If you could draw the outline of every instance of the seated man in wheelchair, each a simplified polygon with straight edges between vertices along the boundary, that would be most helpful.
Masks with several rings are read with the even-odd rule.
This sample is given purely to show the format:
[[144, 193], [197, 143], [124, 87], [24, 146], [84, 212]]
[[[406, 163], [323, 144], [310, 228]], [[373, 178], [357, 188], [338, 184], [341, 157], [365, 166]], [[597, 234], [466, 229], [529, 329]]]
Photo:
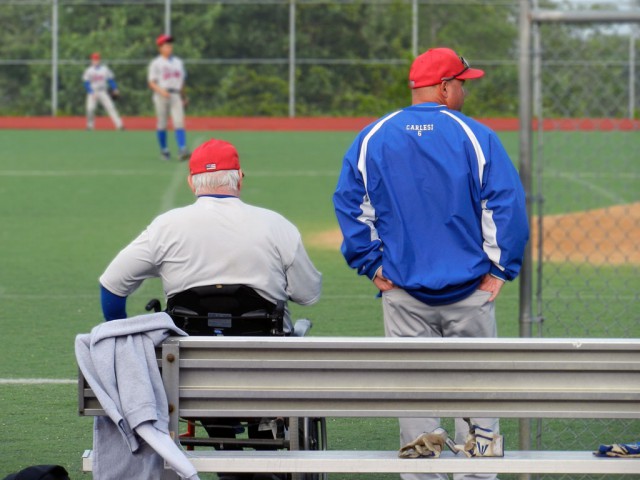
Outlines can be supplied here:
[[[239, 199], [244, 177], [235, 147], [228, 142], [212, 139], [202, 144], [192, 153], [189, 163], [188, 183], [197, 198], [192, 205], [171, 210], [155, 218], [139, 236], [117, 254], [100, 278], [102, 310], [106, 321], [126, 318], [126, 300], [147, 278], [157, 277], [161, 278], [169, 312], [177, 323], [191, 334], [221, 334], [227, 328], [227, 334], [242, 335], [289, 334], [293, 329], [285, 302], [289, 300], [303, 306], [318, 302], [321, 290], [321, 276], [308, 257], [297, 228], [278, 213], [246, 204]], [[267, 329], [251, 332], [251, 318], [247, 318], [247, 329], [243, 328], [245, 321], [235, 321], [237, 314], [251, 316], [248, 312], [263, 311], [273, 321]], [[241, 299], [240, 310], [230, 311], [229, 305], [222, 307], [217, 297]], [[249, 476], [224, 476], [225, 479], [253, 478]], [[209, 434], [216, 437], [220, 432], [213, 427]], [[210, 317], [211, 310], [222, 315]]]

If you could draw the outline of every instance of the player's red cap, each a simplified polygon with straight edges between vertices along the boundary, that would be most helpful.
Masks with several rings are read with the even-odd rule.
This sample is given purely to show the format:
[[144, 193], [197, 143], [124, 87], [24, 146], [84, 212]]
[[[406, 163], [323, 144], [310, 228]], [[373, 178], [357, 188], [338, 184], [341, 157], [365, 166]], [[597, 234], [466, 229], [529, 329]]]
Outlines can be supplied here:
[[212, 139], [198, 146], [192, 153], [189, 162], [190, 175], [194, 175], [202, 173], [226, 170], [240, 170], [239, 156], [237, 150], [231, 143], [222, 140]]
[[171, 35], [165, 34], [160, 34], [156, 39], [156, 43], [158, 47], [166, 43], [172, 43], [174, 39]]
[[100, 60], [101, 56], [100, 53], [96, 52], [95, 52], [90, 55], [91, 60], [92, 59]]
[[451, 80], [455, 78], [462, 80], [476, 79], [481, 77], [485, 74], [483, 70], [471, 68], [466, 60], [451, 49], [447, 48], [433, 48], [420, 55], [414, 60], [409, 73], [409, 85], [412, 89], [435, 85], [447, 80]]

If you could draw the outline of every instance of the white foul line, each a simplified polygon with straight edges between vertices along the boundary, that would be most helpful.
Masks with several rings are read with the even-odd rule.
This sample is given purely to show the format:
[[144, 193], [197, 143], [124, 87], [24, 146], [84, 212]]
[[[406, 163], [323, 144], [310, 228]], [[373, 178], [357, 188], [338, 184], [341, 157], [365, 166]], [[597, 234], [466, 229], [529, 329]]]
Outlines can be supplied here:
[[36, 378], [0, 378], [0, 385], [34, 385], [57, 384], [77, 384], [77, 379], [58, 379]]
[[186, 189], [188, 171], [182, 164], [178, 164], [174, 170], [174, 172], [170, 182], [162, 197], [159, 213], [163, 213], [169, 210], [175, 206], [176, 196], [183, 183]]
[[622, 196], [610, 190], [599, 186], [593, 182], [578, 177], [573, 175], [568, 174], [564, 172], [556, 172], [556, 175], [569, 181], [583, 186], [589, 189], [600, 196], [608, 199], [617, 203], [626, 203], [626, 199]]
[[[159, 176], [166, 177], [168, 172], [165, 170], [149, 171], [143, 170], [115, 170], [62, 170], [58, 171], [48, 170], [35, 170], [31, 171], [15, 170], [0, 170], [0, 177], [82, 177], [105, 176], [131, 176], [138, 177]], [[339, 174], [339, 170], [299, 170], [277, 171], [265, 171], [248, 169], [247, 172], [251, 177], [335, 177]], [[188, 172], [185, 167], [183, 177], [186, 184], [186, 177]]]

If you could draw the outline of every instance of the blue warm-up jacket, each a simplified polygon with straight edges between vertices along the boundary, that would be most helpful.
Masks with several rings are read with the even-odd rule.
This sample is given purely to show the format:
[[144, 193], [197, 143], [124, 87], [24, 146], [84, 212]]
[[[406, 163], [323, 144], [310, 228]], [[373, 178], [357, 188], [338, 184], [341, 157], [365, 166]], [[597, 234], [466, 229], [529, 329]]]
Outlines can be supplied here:
[[487, 272], [503, 280], [512, 280], [518, 275], [529, 234], [524, 192], [517, 172], [497, 136], [491, 129], [460, 113], [434, 103], [425, 103], [408, 107], [381, 118], [363, 130], [346, 153], [334, 198], [335, 212], [344, 237], [342, 252], [350, 266], [372, 280], [380, 266], [386, 278], [427, 304], [438, 305], [454, 303], [473, 293]]

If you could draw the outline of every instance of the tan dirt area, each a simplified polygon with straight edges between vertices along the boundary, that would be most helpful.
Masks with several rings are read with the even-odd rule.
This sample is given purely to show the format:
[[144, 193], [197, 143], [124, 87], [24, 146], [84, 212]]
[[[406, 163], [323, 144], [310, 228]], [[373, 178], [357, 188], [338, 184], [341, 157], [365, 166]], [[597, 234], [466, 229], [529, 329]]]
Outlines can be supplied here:
[[[543, 216], [542, 229], [543, 261], [560, 263], [564, 262], [585, 263], [596, 265], [611, 264], [609, 265], [640, 264], [640, 202], [559, 215]], [[339, 249], [342, 239], [339, 228], [314, 234], [304, 239], [307, 246], [328, 249]], [[531, 238], [533, 246], [534, 261], [537, 257], [538, 246], [538, 219], [534, 217]]]

